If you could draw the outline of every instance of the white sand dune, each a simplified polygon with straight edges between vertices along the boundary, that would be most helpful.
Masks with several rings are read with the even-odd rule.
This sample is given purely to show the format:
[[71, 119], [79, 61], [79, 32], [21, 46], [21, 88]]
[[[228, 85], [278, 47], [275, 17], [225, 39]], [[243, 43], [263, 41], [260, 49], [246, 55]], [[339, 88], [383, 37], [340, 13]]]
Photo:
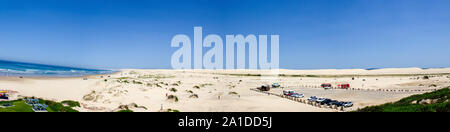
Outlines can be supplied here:
[[[120, 105], [133, 105], [144, 106], [138, 108], [130, 107], [135, 111], [159, 111], [163, 109], [175, 109], [183, 112], [192, 111], [201, 111], [210, 112], [214, 111], [253, 112], [276, 111], [338, 111], [336, 110], [315, 107], [274, 96], [268, 95], [249, 90], [259, 86], [276, 82], [288, 88], [270, 90], [274, 93], [280, 94], [282, 90], [291, 89], [303, 93], [308, 97], [313, 95], [347, 101], [354, 101], [355, 108], [395, 101], [404, 97], [422, 92], [398, 92], [326, 90], [315, 88], [304, 88], [303, 85], [318, 86], [322, 83], [330, 83], [334, 85], [342, 83], [350, 83], [352, 88], [371, 89], [424, 90], [437, 89], [450, 86], [450, 68], [423, 69], [419, 68], [388, 68], [386, 69], [367, 70], [361, 69], [335, 69], [313, 70], [295, 70], [281, 69], [277, 71], [263, 70], [173, 70], [157, 69], [153, 70], [139, 69], [125, 69], [118, 73], [110, 75], [103, 75], [89, 76], [87, 81], [80, 78], [69, 78], [27, 77], [23, 78], [13, 77], [0, 77], [0, 90], [6, 90], [17, 91], [12, 97], [34, 96], [57, 101], [68, 100], [75, 100], [82, 103], [82, 108], [77, 108], [81, 111], [117, 111]], [[318, 77], [298, 77], [286, 76], [274, 77], [269, 74], [302, 75], [358, 75], [353, 80], [350, 76]], [[179, 101], [168, 100], [166, 95], [176, 95]], [[238, 74], [261, 74], [264, 76], [238, 76]], [[423, 79], [423, 74], [432, 74], [429, 79]], [[195, 93], [199, 98], [192, 97]], [[172, 87], [176, 92], [171, 91]]]

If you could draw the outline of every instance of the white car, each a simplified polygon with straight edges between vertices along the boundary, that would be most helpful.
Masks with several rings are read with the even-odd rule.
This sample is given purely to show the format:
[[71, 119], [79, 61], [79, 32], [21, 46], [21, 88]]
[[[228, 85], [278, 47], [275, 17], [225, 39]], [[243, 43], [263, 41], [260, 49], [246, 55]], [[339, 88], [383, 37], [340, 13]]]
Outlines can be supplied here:
[[289, 96], [297, 98], [303, 98], [304, 96], [304, 94], [299, 93], [295, 93]]
[[295, 91], [291, 90], [284, 90], [283, 93], [284, 95], [289, 96], [295, 93]]
[[322, 102], [328, 98], [318, 98], [317, 100], [316, 98], [316, 102], [318, 102], [318, 103]]
[[310, 96], [312, 97], [308, 98], [308, 101], [312, 102], [317, 100], [317, 97], [315, 96]]
[[346, 107], [352, 107], [353, 105], [353, 103], [351, 102], [343, 102], [343, 106]]

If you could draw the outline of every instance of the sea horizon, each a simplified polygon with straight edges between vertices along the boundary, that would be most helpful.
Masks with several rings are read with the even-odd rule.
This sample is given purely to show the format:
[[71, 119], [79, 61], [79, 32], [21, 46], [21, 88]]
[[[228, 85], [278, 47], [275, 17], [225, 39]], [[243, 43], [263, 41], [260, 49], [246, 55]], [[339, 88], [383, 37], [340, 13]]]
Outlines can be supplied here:
[[7, 60], [0, 60], [0, 76], [30, 76], [35, 77], [33, 76], [40, 77], [38, 76], [59, 77], [78, 77], [92, 75], [106, 74], [110, 74], [118, 71], [114, 70], [96, 69], [85, 68], [81, 68], [65, 66], [60, 66], [44, 64], [40, 64], [24, 62], [19, 62]]

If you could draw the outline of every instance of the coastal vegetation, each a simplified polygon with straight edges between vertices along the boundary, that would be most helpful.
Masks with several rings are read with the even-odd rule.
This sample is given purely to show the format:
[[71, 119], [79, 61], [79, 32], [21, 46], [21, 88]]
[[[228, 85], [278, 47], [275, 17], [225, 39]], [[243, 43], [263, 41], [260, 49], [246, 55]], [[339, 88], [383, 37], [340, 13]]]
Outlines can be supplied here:
[[116, 111], [119, 112], [135, 112], [131, 110], [127, 108], [128, 109]]
[[450, 93], [450, 86], [446, 88], [435, 91], [422, 94], [414, 95], [404, 98], [396, 102], [383, 104], [382, 105], [365, 107], [361, 109], [356, 110], [356, 112], [450, 112], [450, 103], [448, 99], [449, 99]]
[[228, 93], [230, 94], [228, 95], [238, 95], [238, 93], [233, 91]]
[[169, 100], [173, 100], [174, 102], [178, 102], [179, 100], [177, 96], [174, 95], [171, 95], [167, 96], [168, 101]]
[[196, 94], [192, 94], [188, 97], [191, 98], [198, 98], [200, 97]]
[[177, 89], [175, 88], [171, 88], [170, 91], [173, 92], [177, 92]]
[[206, 84], [202, 84], [194, 86], [193, 88], [198, 89], [202, 88], [203, 87], [210, 86], [214, 85], [210, 83], [204, 83]]
[[179, 110], [173, 109], [168, 109], [167, 112], [181, 112]]
[[132, 80], [133, 84], [143, 84], [143, 83], [139, 81], [133, 80], [133, 82]]
[[[39, 100], [39, 104], [44, 104], [48, 107], [46, 107], [47, 112], [80, 112], [72, 108], [76, 107], [80, 107], [80, 103], [76, 101], [68, 100], [66, 100], [61, 102], [51, 101], [52, 100], [37, 99]], [[3, 107], [0, 107], [0, 112], [34, 112], [33, 107], [33, 106], [26, 103], [24, 99], [27, 99], [29, 98], [23, 98], [23, 99], [19, 99], [10, 101], [4, 101], [0, 102], [0, 105]]]
[[4, 101], [0, 102], [0, 105], [4, 107], [2, 108], [0, 108], [0, 112], [34, 112], [34, 111], [31, 106], [27, 104], [21, 99], [17, 100], [11, 101]]

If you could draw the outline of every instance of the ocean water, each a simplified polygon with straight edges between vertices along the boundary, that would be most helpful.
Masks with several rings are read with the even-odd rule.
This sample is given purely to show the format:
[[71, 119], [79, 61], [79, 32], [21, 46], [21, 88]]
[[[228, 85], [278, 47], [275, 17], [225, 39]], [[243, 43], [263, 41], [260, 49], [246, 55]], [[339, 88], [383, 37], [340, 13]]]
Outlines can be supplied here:
[[0, 76], [43, 76], [64, 77], [73, 77], [89, 75], [104, 74], [112, 73], [116, 71], [108, 70], [89, 69], [79, 68], [67, 67], [61, 66], [57, 66], [38, 64], [26, 63], [20, 62], [6, 61], [0, 60]]

